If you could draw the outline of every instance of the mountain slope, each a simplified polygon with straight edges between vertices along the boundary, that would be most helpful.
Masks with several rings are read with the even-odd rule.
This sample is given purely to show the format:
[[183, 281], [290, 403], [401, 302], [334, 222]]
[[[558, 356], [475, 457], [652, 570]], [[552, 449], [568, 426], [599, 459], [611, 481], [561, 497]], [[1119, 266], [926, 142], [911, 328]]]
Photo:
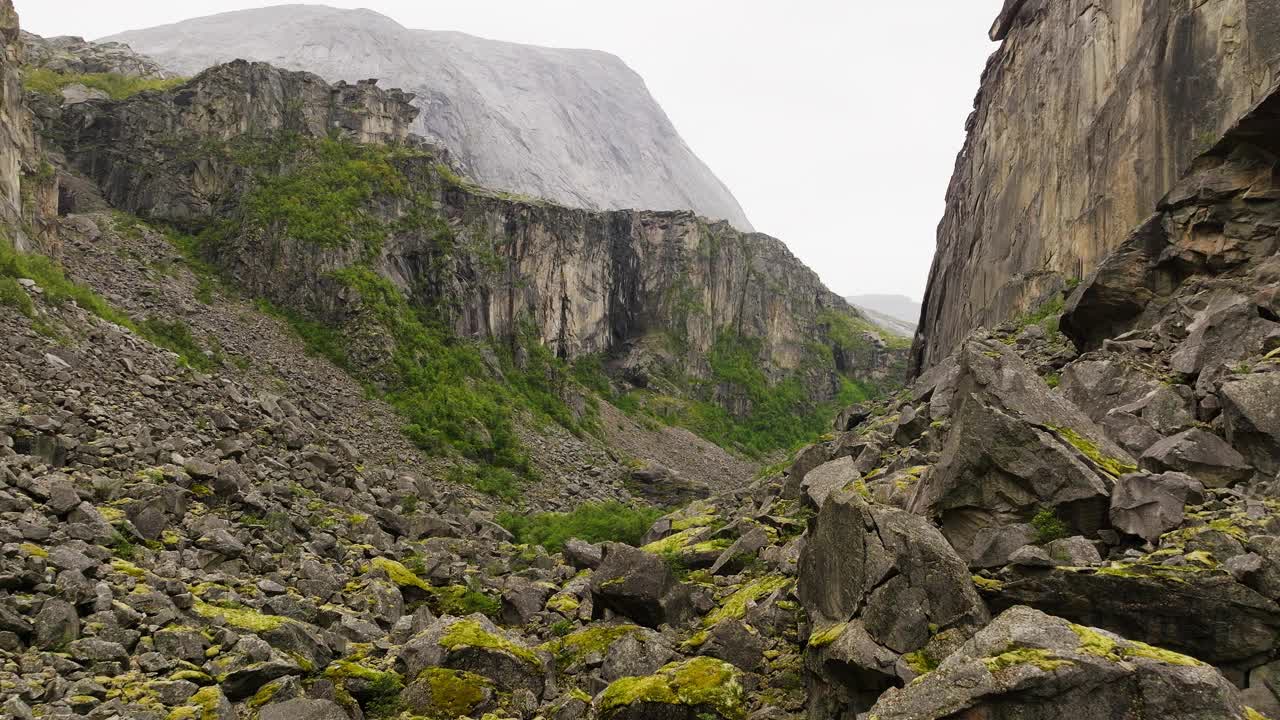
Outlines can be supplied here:
[[845, 297], [845, 300], [860, 310], [879, 326], [899, 336], [910, 337], [914, 335], [920, 312], [920, 304], [906, 296], [889, 294], [865, 294]]
[[692, 210], [706, 217], [727, 220], [740, 230], [752, 228], [731, 193], [689, 149], [637, 75], [616, 57], [596, 51], [551, 49], [486, 40], [457, 33], [406, 29], [385, 16], [366, 10], [342, 10], [316, 5], [287, 5], [217, 15], [112, 36], [188, 77], [210, 66], [235, 59], [263, 61], [283, 68], [312, 71], [331, 81], [375, 78], [418, 95], [416, 103], [423, 111], [413, 131], [440, 140], [461, 161], [466, 172], [483, 185], [586, 208], [617, 209]]

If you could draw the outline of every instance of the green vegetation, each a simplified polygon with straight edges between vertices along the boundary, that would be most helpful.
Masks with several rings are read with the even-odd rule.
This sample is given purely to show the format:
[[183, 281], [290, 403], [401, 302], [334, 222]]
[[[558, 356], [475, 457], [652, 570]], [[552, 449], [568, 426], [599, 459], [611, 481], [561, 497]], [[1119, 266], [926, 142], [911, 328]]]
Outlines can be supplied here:
[[459, 621], [450, 626], [440, 640], [440, 645], [450, 651], [471, 647], [503, 652], [538, 669], [542, 669], [542, 662], [536, 654], [528, 648], [517, 644], [505, 638], [487, 631], [477, 621], [467, 619]]
[[1031, 523], [1036, 532], [1037, 543], [1043, 544], [1067, 537], [1069, 531], [1066, 525], [1051, 508], [1042, 508], [1033, 517]]
[[[407, 179], [393, 161], [406, 151], [382, 146], [362, 145], [333, 138], [311, 142], [288, 138], [282, 142], [293, 151], [286, 154], [291, 170], [283, 173], [262, 173], [242, 203], [243, 221], [248, 227], [285, 234], [290, 238], [328, 248], [344, 248], [354, 241], [371, 252], [376, 252], [391, 229], [370, 211], [372, 201], [384, 198], [416, 198]], [[411, 214], [402, 222], [421, 221], [421, 214]]]
[[448, 720], [468, 716], [476, 706], [484, 700], [486, 693], [493, 688], [493, 682], [482, 676], [465, 671], [433, 667], [423, 671], [418, 679], [420, 683], [425, 683], [430, 692], [430, 717]]
[[600, 697], [598, 706], [600, 718], [607, 720], [621, 709], [637, 703], [656, 703], [685, 706], [708, 711], [712, 716], [730, 720], [739, 720], [746, 716], [743, 689], [738, 680], [739, 673], [729, 664], [707, 657], [699, 657], [679, 663], [668, 664], [653, 675], [641, 677], [624, 677], [610, 684]]
[[997, 656], [982, 659], [990, 673], [995, 673], [1008, 668], [1019, 666], [1032, 666], [1044, 672], [1051, 672], [1061, 667], [1071, 665], [1073, 661], [1059, 658], [1050, 651], [1038, 648], [1013, 648]]
[[659, 509], [632, 507], [616, 501], [603, 503], [589, 503], [579, 506], [570, 513], [545, 513], [530, 515], [509, 512], [500, 514], [496, 520], [514, 535], [517, 543], [540, 545], [552, 553], [562, 551], [567, 540], [575, 538], [592, 543], [611, 541], [638, 546], [643, 535], [662, 514]]
[[[178, 354], [183, 364], [200, 369], [207, 369], [215, 364], [216, 358], [209, 357], [185, 325], [179, 321], [166, 322], [152, 319], [138, 324], [125, 313], [115, 308], [92, 290], [67, 278], [62, 268], [51, 258], [39, 254], [18, 252], [4, 235], [0, 235], [0, 305], [13, 307], [29, 318], [35, 319], [35, 309], [29, 295], [16, 281], [21, 278], [32, 279], [44, 291], [42, 297], [55, 306], [73, 303], [100, 318], [131, 330], [155, 344]], [[43, 329], [42, 323], [36, 323], [36, 329]]]
[[113, 73], [91, 73], [87, 74], [65, 73], [43, 68], [30, 68], [23, 71], [23, 86], [25, 90], [55, 97], [59, 96], [64, 88], [74, 84], [78, 84], [105, 92], [112, 100], [120, 100], [144, 91], [163, 91], [175, 88], [185, 83], [187, 78], [159, 79], [151, 79], [127, 76]]
[[1130, 462], [1104, 455], [1096, 443], [1073, 430], [1065, 427], [1049, 426], [1051, 430], [1064, 440], [1073, 446], [1099, 468], [1110, 475], [1117, 478], [1130, 473], [1137, 472], [1138, 467]]
[[[684, 378], [669, 379], [694, 400], [686, 400], [645, 390], [636, 390], [612, 399], [615, 405], [633, 417], [649, 418], [661, 423], [683, 427], [722, 447], [733, 449], [749, 457], [759, 459], [779, 450], [793, 449], [812, 441], [827, 431], [832, 420], [840, 409], [871, 398], [877, 390], [845, 376], [837, 397], [825, 403], [814, 403], [806, 388], [803, 371], [794, 372], [779, 380], [771, 381], [761, 367], [761, 339], [724, 332], [717, 339], [710, 354], [711, 378], [706, 383]], [[726, 396], [744, 398], [749, 409], [742, 417], [729, 412], [718, 400]]]
[[1065, 308], [1064, 298], [1060, 295], [1055, 295], [1055, 297], [1016, 319], [1014, 323], [1020, 331], [1033, 324], [1041, 326], [1050, 337], [1059, 332], [1059, 320]]

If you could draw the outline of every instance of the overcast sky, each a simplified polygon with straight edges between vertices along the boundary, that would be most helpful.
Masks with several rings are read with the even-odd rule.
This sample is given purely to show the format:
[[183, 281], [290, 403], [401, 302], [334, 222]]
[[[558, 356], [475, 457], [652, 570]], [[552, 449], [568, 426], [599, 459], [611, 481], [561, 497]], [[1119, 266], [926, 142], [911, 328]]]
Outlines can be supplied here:
[[[947, 185], [984, 62], [995, 47], [986, 34], [1002, 0], [916, 0], [907, 4], [848, 0], [646, 0], [639, 2], [580, 0], [330, 0], [329, 5], [377, 10], [412, 28], [460, 31], [495, 39], [559, 47], [592, 48], [617, 54], [639, 72], [691, 147], [730, 187], [757, 229], [779, 237], [840, 294], [901, 293], [919, 299], [923, 293]], [[224, 11], [287, 3], [270, 0], [15, 0], [24, 28], [41, 35], [73, 34], [93, 38]]]

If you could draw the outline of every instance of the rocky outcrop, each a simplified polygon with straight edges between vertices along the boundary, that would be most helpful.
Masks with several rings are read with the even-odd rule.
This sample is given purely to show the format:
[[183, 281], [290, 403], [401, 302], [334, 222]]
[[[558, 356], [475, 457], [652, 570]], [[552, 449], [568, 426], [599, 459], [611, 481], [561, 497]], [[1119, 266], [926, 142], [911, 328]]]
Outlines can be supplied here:
[[[367, 244], [319, 245], [278, 224], [229, 234], [218, 248], [216, 262], [249, 291], [278, 303], [340, 319], [350, 310], [332, 273], [357, 264], [368, 265], [423, 306], [443, 310], [458, 336], [512, 338], [526, 321], [557, 356], [570, 359], [593, 353], [657, 355], [669, 373], [707, 379], [712, 351], [725, 336], [751, 338], [760, 345], [753, 352], [772, 381], [798, 375], [815, 403], [831, 399], [843, 374], [868, 380], [893, 378], [899, 350], [889, 349], [867, 322], [828, 289], [776, 239], [709, 222], [685, 212], [587, 212], [483, 190], [456, 176], [439, 150], [420, 144], [388, 156], [402, 177], [391, 191], [372, 192], [359, 212], [377, 224], [378, 251], [370, 258]], [[336, 127], [352, 141], [385, 146], [406, 143], [414, 113], [407, 95], [367, 83], [331, 87], [314, 75], [281, 71], [263, 64], [237, 62], [211, 69], [171, 93], [144, 93], [121, 103], [91, 102], [44, 110], [42, 117], [75, 168], [96, 181], [112, 206], [191, 227], [206, 227], [234, 216], [263, 158], [269, 158], [290, 135], [318, 141]], [[726, 406], [742, 410], [742, 398], [724, 397]], [[270, 166], [267, 172], [288, 172], [288, 166]]]
[[52, 166], [45, 162], [39, 151], [39, 141], [34, 132], [31, 114], [23, 102], [23, 91], [19, 68], [24, 63], [24, 49], [16, 13], [10, 0], [3, 0], [0, 4], [0, 98], [0, 221], [5, 225], [5, 238], [18, 248], [56, 250], [52, 219], [56, 212], [57, 195]]
[[1068, 707], [1071, 716], [1083, 720], [1101, 720], [1153, 714], [1158, 717], [1184, 720], [1245, 717], [1245, 708], [1238, 690], [1219, 673], [1195, 659], [1130, 641], [1106, 631], [1078, 625], [1022, 607], [1009, 609], [925, 677], [905, 689], [889, 691], [869, 713], [876, 720], [940, 720], [968, 715], [998, 720], [1059, 718]]
[[689, 210], [706, 217], [726, 220], [739, 230], [752, 230], [745, 214], [730, 192], [688, 148], [638, 76], [618, 58], [595, 51], [562, 50], [499, 42], [456, 33], [406, 29], [391, 19], [368, 10], [345, 10], [315, 5], [292, 5], [221, 14], [113, 36], [178, 73], [190, 77], [212, 66], [241, 58], [319, 74], [330, 81], [374, 78], [414, 93], [423, 112], [413, 126], [416, 133], [437, 139], [457, 156], [468, 174], [486, 186], [548, 199], [570, 206], [597, 209]]
[[150, 58], [135, 52], [127, 44], [111, 42], [98, 43], [86, 41], [82, 38], [67, 36], [45, 38], [23, 31], [22, 39], [26, 47], [26, 63], [31, 66], [66, 74], [112, 74], [130, 77], [163, 79], [176, 77]]
[[925, 369], [944, 359], [973, 328], [1003, 322], [1038, 304], [1069, 282], [1084, 277], [1118, 247], [1202, 154], [1269, 92], [1276, 82], [1280, 47], [1273, 33], [1276, 3], [1223, 0], [1191, 4], [1027, 0], [1007, 2], [992, 34], [1004, 42], [988, 63], [951, 184], [913, 358], [914, 367]]

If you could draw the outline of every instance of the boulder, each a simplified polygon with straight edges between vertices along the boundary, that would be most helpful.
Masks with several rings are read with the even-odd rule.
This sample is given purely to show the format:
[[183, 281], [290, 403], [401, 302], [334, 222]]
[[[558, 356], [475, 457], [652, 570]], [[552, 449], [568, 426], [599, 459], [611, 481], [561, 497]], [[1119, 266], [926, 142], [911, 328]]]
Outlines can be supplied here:
[[1250, 463], [1266, 474], [1274, 474], [1280, 470], [1280, 373], [1272, 372], [1238, 376], [1223, 384], [1218, 394], [1223, 406], [1223, 427], [1227, 439], [1233, 448], [1242, 451]]
[[294, 699], [283, 702], [270, 704], [263, 707], [259, 715], [260, 720], [349, 720], [349, 717], [340, 705], [328, 700], [300, 699]]
[[1207, 487], [1214, 488], [1225, 487], [1245, 480], [1252, 476], [1253, 471], [1242, 455], [1216, 435], [1199, 428], [1193, 428], [1153, 444], [1142, 456], [1142, 465], [1155, 473], [1169, 470], [1183, 472], [1202, 482]]
[[483, 615], [477, 614], [464, 618], [444, 616], [400, 648], [398, 662], [407, 677], [417, 678], [425, 669], [436, 667], [468, 672], [487, 679], [508, 692], [525, 689], [540, 698], [545, 690], [546, 663], [543, 657], [520, 641], [507, 635]]
[[837, 491], [830, 496], [811, 524], [801, 556], [798, 593], [814, 629], [808, 640], [805, 665], [822, 689], [818, 702], [823, 711], [837, 714], [847, 709], [864, 710], [881, 690], [914, 676], [898, 662], [903, 656], [923, 650], [935, 635], [952, 630], [966, 637], [987, 620], [987, 610], [975, 592], [968, 568], [937, 530], [925, 519], [902, 510], [867, 503], [857, 491]]
[[577, 570], [592, 569], [598, 568], [603, 558], [603, 550], [599, 545], [591, 544], [577, 538], [571, 538], [565, 542], [563, 553], [566, 561]]
[[693, 610], [686, 587], [676, 580], [667, 564], [658, 555], [618, 543], [606, 543], [604, 547], [604, 558], [599, 568], [593, 573], [590, 587], [595, 610], [609, 609], [645, 626], [655, 628], [663, 624], [678, 624], [691, 616]]
[[1132, 459], [1076, 406], [1057, 395], [1007, 345], [977, 336], [966, 342], [956, 354], [957, 371], [935, 390], [933, 403], [946, 402], [952, 418], [939, 461], [920, 481], [907, 507], [913, 512], [937, 518], [947, 539], [966, 560], [975, 561], [990, 548], [990, 528], [1026, 523], [1043, 509], [1051, 509], [1076, 533], [1091, 537], [1107, 524], [1108, 498], [1112, 479], [1137, 468]]
[[625, 677], [611, 683], [594, 701], [596, 717], [601, 720], [743, 720], [746, 716], [745, 696], [738, 671], [730, 664], [708, 657], [699, 657], [682, 662], [666, 665], [653, 675], [641, 677]]
[[845, 456], [823, 464], [809, 471], [800, 484], [801, 500], [807, 505], [815, 509], [820, 509], [831, 493], [849, 486], [860, 479], [861, 475], [855, 468], [855, 458]]
[[1111, 497], [1109, 514], [1112, 525], [1118, 531], [1153, 542], [1165, 533], [1180, 526], [1184, 519], [1186, 504], [1198, 504], [1204, 501], [1204, 487], [1201, 482], [1187, 475], [1176, 472], [1166, 472], [1159, 475], [1143, 474], [1128, 474], [1117, 480]]
[[1098, 570], [1058, 567], [1049, 569], [1011, 570], [1004, 581], [985, 584], [982, 593], [995, 613], [1019, 605], [1025, 605], [1072, 621], [1125, 632], [1129, 637], [1190, 655], [1216, 665], [1238, 663], [1271, 653], [1280, 641], [1280, 605], [1234, 579], [1229, 573], [1192, 562], [1181, 566], [1165, 565], [1155, 559], [1149, 562], [1113, 563]]
[[1236, 688], [1212, 667], [1190, 657], [1129, 640], [1103, 630], [1077, 625], [1024, 606], [1008, 609], [932, 671], [904, 688], [889, 689], [868, 714], [877, 720], [938, 720], [973, 717], [988, 720], [1056, 720], [1067, 717], [1088, 720], [1148, 717], [1170, 720], [1195, 720], [1244, 718], [1244, 706]]

